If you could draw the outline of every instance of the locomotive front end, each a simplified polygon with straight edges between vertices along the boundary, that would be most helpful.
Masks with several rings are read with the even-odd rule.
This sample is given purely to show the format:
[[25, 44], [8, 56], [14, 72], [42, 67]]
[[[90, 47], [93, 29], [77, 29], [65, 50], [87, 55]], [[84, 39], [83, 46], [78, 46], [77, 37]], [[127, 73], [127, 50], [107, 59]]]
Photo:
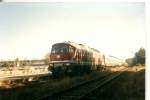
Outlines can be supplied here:
[[58, 44], [54, 44], [52, 47], [50, 57], [49, 66], [49, 70], [51, 70], [53, 74], [60, 74], [58, 75], [66, 73], [74, 63], [73, 58], [72, 60], [74, 53], [74, 49], [71, 45], [64, 43], [56, 43]]

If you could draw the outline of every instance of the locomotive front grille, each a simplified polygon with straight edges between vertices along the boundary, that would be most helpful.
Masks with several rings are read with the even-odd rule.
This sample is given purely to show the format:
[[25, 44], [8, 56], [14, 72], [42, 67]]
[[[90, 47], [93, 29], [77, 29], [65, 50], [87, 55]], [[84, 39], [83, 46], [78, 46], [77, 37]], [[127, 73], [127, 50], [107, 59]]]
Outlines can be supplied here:
[[71, 66], [75, 64], [75, 61], [71, 60], [66, 60], [62, 61], [51, 61], [49, 64], [49, 66], [54, 67], [69, 66]]
[[63, 63], [55, 63], [54, 66], [55, 67], [63, 66]]

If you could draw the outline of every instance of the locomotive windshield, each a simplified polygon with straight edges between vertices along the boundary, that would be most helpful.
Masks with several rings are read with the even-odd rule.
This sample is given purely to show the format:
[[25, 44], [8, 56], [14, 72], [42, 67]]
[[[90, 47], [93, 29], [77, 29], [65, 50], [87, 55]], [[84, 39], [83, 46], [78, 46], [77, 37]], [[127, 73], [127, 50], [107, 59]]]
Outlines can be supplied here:
[[56, 45], [52, 47], [51, 53], [68, 53], [69, 51], [69, 49], [67, 45]]

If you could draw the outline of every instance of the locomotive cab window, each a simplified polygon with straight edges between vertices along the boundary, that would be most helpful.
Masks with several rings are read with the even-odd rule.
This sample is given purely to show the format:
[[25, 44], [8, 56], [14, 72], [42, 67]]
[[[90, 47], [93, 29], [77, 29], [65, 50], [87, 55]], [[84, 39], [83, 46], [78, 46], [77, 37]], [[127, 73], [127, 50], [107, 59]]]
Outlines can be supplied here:
[[53, 46], [51, 52], [52, 53], [68, 53], [69, 51], [69, 49], [67, 45], [55, 45], [57, 46]]

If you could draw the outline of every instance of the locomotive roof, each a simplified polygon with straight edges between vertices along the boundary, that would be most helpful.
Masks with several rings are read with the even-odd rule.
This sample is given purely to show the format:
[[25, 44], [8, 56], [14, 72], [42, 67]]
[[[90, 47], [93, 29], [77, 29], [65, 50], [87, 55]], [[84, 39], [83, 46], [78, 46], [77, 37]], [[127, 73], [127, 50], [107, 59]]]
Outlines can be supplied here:
[[68, 46], [68, 44], [73, 46], [77, 48], [77, 49], [81, 49], [86, 50], [91, 52], [95, 52], [99, 53], [101, 52], [96, 49], [92, 48], [91, 48], [88, 46], [83, 44], [79, 44], [69, 41], [64, 41], [66, 42], [56, 43], [52, 45], [63, 44], [67, 44]]
[[101, 52], [96, 49], [88, 47], [90, 46], [88, 46], [83, 44], [79, 44], [72, 42], [68, 41], [63, 43], [69, 44], [79, 49], [84, 49], [90, 51], [91, 51], [94, 52], [92, 51], [96, 52], [100, 53]]

